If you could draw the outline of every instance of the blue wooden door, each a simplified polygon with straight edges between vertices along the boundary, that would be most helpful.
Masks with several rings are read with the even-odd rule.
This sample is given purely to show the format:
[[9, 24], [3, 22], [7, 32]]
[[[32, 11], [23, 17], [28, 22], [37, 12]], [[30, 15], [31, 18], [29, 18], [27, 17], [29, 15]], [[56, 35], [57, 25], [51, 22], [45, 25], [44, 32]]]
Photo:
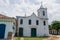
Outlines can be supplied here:
[[6, 25], [4, 24], [0, 24], [0, 39], [3, 39], [5, 35], [5, 29]]

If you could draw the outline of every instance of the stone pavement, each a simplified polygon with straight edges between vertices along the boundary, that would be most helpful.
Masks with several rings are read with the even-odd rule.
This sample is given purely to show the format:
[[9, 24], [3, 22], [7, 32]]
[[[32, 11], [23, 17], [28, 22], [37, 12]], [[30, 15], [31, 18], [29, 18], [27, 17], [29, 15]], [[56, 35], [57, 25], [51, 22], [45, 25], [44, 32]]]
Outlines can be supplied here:
[[22, 38], [21, 36], [20, 40], [24, 40], [23, 36]]
[[60, 35], [50, 35], [50, 37], [43, 39], [46, 40], [60, 40]]
[[57, 35], [59, 36], [55, 36], [59, 38], [56, 40], [60, 40], [60, 35]]

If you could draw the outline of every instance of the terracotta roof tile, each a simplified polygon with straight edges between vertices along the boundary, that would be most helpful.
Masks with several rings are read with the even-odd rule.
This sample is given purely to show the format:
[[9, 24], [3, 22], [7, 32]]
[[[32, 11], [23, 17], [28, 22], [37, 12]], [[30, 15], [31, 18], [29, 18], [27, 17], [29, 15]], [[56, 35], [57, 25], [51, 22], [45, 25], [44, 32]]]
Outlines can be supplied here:
[[13, 18], [11, 17], [10, 17], [0, 14], [0, 18]]

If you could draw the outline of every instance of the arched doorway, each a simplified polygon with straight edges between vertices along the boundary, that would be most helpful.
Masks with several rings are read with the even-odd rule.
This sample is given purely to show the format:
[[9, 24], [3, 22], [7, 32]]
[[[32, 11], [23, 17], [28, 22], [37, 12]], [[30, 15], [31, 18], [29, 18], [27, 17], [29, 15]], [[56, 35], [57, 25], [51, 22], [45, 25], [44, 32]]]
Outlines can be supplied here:
[[36, 28], [31, 28], [31, 36], [34, 37], [36, 36]]
[[0, 24], [0, 39], [3, 39], [5, 35], [5, 29], [6, 25], [4, 24]]
[[22, 37], [23, 35], [23, 28], [19, 28], [19, 36]]

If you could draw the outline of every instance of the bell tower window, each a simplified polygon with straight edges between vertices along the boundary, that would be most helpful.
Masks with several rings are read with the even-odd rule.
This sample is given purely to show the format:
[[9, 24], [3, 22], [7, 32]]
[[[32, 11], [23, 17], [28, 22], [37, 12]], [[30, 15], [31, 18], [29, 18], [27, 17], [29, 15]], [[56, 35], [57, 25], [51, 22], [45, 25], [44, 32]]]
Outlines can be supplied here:
[[45, 11], [43, 11], [43, 16], [45, 16]]
[[43, 21], [43, 25], [45, 26], [46, 25], [46, 21]]

